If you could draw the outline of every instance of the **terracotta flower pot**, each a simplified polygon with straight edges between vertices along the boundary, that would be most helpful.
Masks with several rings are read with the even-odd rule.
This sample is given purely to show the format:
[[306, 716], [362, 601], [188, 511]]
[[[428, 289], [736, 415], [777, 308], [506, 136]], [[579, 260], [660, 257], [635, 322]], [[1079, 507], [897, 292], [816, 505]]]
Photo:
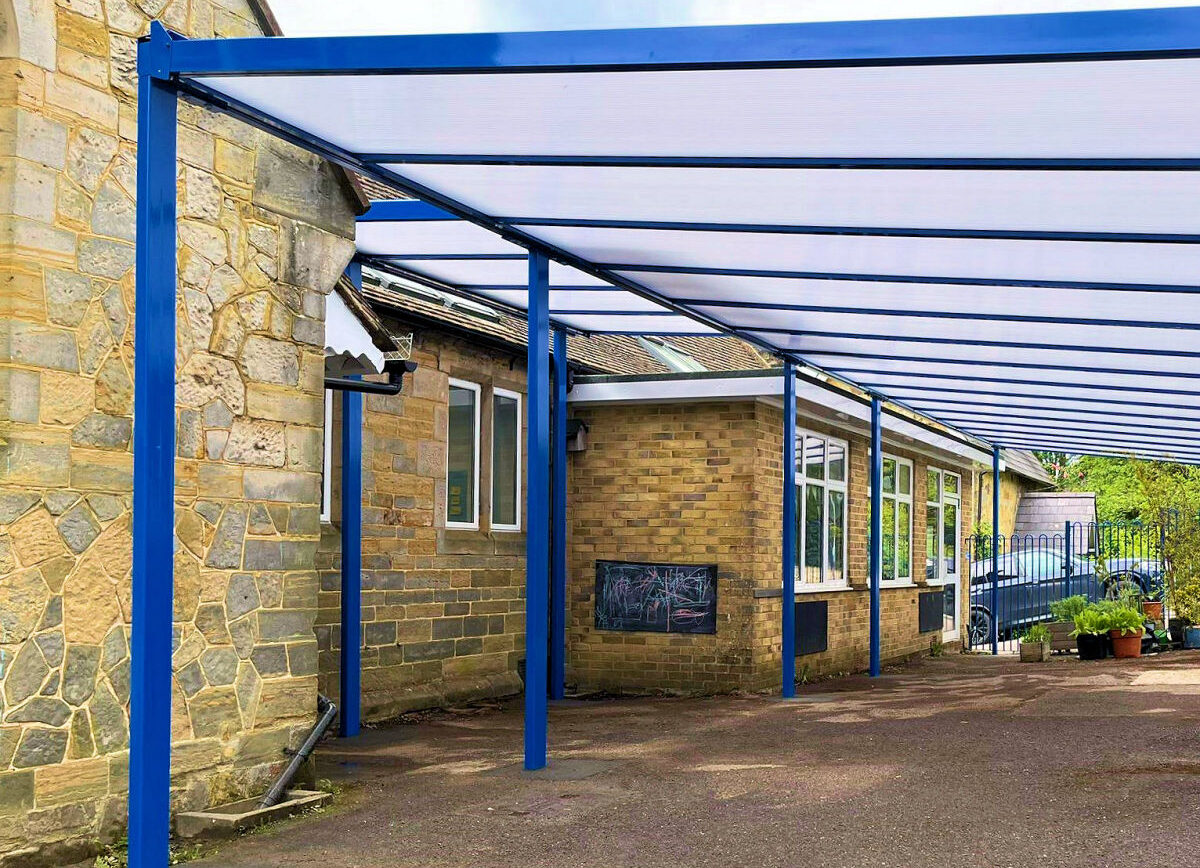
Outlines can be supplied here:
[[1158, 623], [1161, 623], [1164, 611], [1164, 605], [1162, 601], [1143, 601], [1142, 606], [1143, 613], [1145, 617]]
[[1135, 633], [1123, 633], [1119, 630], [1111, 630], [1110, 635], [1113, 648], [1113, 656], [1118, 659], [1125, 658], [1135, 658], [1141, 656], [1141, 647], [1143, 631], [1139, 630]]

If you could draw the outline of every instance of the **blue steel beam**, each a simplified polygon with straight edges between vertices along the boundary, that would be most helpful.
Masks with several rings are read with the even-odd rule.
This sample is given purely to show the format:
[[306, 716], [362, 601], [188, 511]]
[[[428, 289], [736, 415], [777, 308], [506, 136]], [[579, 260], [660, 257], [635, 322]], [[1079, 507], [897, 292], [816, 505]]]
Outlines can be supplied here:
[[999, 524], [1000, 516], [1000, 493], [1001, 447], [997, 442], [993, 447], [992, 504], [992, 579], [990, 604], [991, 614], [991, 639], [993, 656], [998, 654], [999, 634], [999, 553], [1001, 537]]
[[706, 232], [723, 233], [919, 238], [944, 238], [990, 240], [1013, 240], [1192, 244], [1200, 243], [1200, 234], [1096, 231], [953, 228], [767, 224], [685, 221], [636, 220], [589, 218], [550, 218], [506, 216], [499, 218], [508, 224], [519, 226]]
[[616, 272], [700, 275], [758, 278], [778, 278], [854, 282], [873, 282], [1005, 287], [1032, 288], [1051, 288], [1075, 290], [1109, 290], [1192, 294], [1200, 293], [1200, 285], [1184, 284], [1150, 284], [1029, 278], [991, 278], [968, 276], [894, 274], [861, 272], [836, 272], [702, 266], [658, 265], [618, 262], [600, 263], [601, 268]]
[[[1118, 374], [1136, 376], [1167, 376], [1188, 379], [1200, 379], [1200, 370], [1194, 372], [1156, 369], [1139, 369], [1124, 367], [1060, 364], [960, 357], [894, 354], [872, 354], [860, 352], [833, 350], [810, 351], [807, 355], [827, 369], [837, 368], [842, 362], [836, 360], [846, 359], [870, 361], [897, 361], [914, 363], [962, 365], [976, 367], [991, 367], [1008, 369], [1074, 372], [1092, 374]], [[1095, 353], [1107, 352], [1106, 349], [1096, 348]], [[887, 369], [872, 369], [882, 374]]]
[[870, 612], [869, 635], [869, 671], [872, 678], [881, 675], [881, 590], [882, 568], [882, 469], [883, 463], [881, 413], [881, 398], [877, 395], [872, 395], [871, 406], [870, 498], [869, 573]]
[[168, 864], [170, 797], [173, 632], [176, 282], [176, 153], [177, 87], [167, 78], [172, 42], [165, 29], [154, 21], [149, 38], [138, 47], [138, 130], [136, 227], [134, 396], [131, 663], [128, 855], [130, 868], [159, 868]]
[[562, 330], [555, 329], [553, 337], [554, 387], [554, 416], [551, 428], [553, 437], [553, 472], [551, 501], [553, 510], [551, 551], [552, 555], [550, 602], [550, 699], [563, 700], [565, 693], [567, 587], [567, 419], [568, 402], [567, 395], [568, 369], [567, 336]]
[[[1200, 391], [1187, 389], [1170, 389], [1158, 387], [1106, 384], [1101, 386], [1084, 383], [1069, 383], [1008, 377], [987, 377], [979, 375], [970, 376], [916, 371], [904, 372], [877, 371], [847, 367], [833, 369], [835, 373], [845, 371], [859, 376], [858, 381], [870, 386], [874, 384], [875, 389], [891, 389], [890, 385], [882, 384], [875, 378], [882, 377], [909, 378], [923, 381], [928, 380], [936, 381], [943, 380], [968, 381], [979, 383], [994, 383], [1012, 385], [1028, 385], [1051, 388], [1076, 389], [1083, 387], [1097, 388], [1117, 392], [1132, 392], [1140, 394], [1164, 394], [1194, 397], [1200, 396]], [[863, 374], [868, 375], [865, 380], [861, 378]]]
[[890, 20], [546, 32], [485, 33], [434, 35], [187, 40], [175, 54], [171, 71], [188, 77], [254, 74], [369, 74], [488, 73], [533, 71], [593, 72], [656, 69], [707, 69], [806, 66], [858, 66], [928, 63], [966, 63], [1194, 56], [1200, 48], [1200, 9], [1179, 8]]
[[[361, 719], [361, 673], [362, 515], [362, 443], [363, 409], [362, 393], [344, 390], [341, 394], [342, 402], [341, 448], [341, 568], [340, 620], [341, 628], [340, 655], [340, 714], [339, 733], [343, 738], [359, 735]], [[352, 262], [346, 272], [360, 293], [362, 285], [361, 267]]]
[[[1108, 430], [1105, 426], [1114, 427], [1121, 426], [1121, 422], [1111, 422], [1112, 413], [1097, 414], [1087, 411], [1075, 411], [1075, 415], [1068, 415], [1070, 411], [1061, 412], [1051, 409], [1037, 411], [1038, 418], [1053, 422], [1072, 423], [1073, 427], [1068, 430], [1077, 430], [1073, 424], [1081, 422], [1088, 426], [1097, 425], [1102, 427], [1094, 430]], [[952, 422], [989, 420], [1006, 421], [1015, 417], [1019, 418], [1020, 408], [1011, 407], [1002, 412], [981, 409], [970, 411], [940, 407], [937, 411], [939, 416]], [[1154, 415], [1145, 414], [1144, 418], [1134, 423], [1137, 429], [1173, 431], [1179, 430], [1179, 422], [1164, 422], [1162, 414]], [[1122, 413], [1117, 417], [1123, 419], [1134, 414]], [[1146, 421], [1147, 419], [1160, 421]]]
[[783, 476], [782, 533], [782, 697], [791, 698], [796, 696], [795, 673], [795, 601], [797, 526], [796, 448], [797, 420], [795, 369], [792, 361], [785, 359], [783, 369], [784, 388], [783, 417], [784, 425], [782, 467]]
[[531, 251], [529, 255], [529, 292], [527, 378], [528, 404], [526, 478], [526, 674], [524, 698], [524, 766], [527, 771], [544, 768], [547, 761], [547, 646], [548, 640], [550, 520], [547, 500], [550, 488], [550, 380], [549, 261], [543, 254]]
[[1200, 171], [1200, 159], [1192, 157], [1164, 158], [1026, 158], [998, 157], [985, 158], [853, 157], [848, 156], [824, 157], [653, 155], [638, 156], [604, 155], [379, 153], [378, 153], [363, 153], [362, 159], [378, 164], [603, 167], [792, 169], [944, 170], [987, 171]]
[[[1052, 406], [1058, 404], [1057, 399], [1043, 406], [1021, 405], [1006, 401], [984, 402], [941, 397], [919, 399], [920, 404], [933, 410], [940, 416], [950, 420], [994, 416], [1000, 418], [1010, 418], [1015, 412], [1027, 412], [1041, 414], [1044, 418], [1070, 421], [1078, 419], [1105, 418], [1115, 415], [1142, 420], [1161, 420], [1165, 418], [1163, 412], [1144, 412], [1133, 410], [1127, 405], [1117, 405], [1116, 410], [1100, 409], [1086, 406], [1078, 407]], [[1160, 425], [1150, 423], [1143, 426], [1149, 428], [1163, 427], [1174, 430], [1179, 426], [1173, 422]], [[1173, 417], [1200, 422], [1200, 416]]]
[[1125, 442], [1143, 440], [1149, 444], [1160, 446], [1177, 445], [1184, 446], [1193, 445], [1200, 449], [1200, 434], [1179, 433], [1145, 430], [1137, 425], [1128, 426], [1115, 422], [1108, 427], [1094, 421], [1089, 423], [1051, 424], [1049, 420], [1028, 418], [1014, 412], [1008, 420], [984, 419], [974, 419], [971, 426], [980, 430], [1001, 431], [1039, 435], [1044, 434], [1049, 437], [1063, 437], [1064, 433], [1077, 435], [1083, 438], [1110, 438], [1115, 442]]

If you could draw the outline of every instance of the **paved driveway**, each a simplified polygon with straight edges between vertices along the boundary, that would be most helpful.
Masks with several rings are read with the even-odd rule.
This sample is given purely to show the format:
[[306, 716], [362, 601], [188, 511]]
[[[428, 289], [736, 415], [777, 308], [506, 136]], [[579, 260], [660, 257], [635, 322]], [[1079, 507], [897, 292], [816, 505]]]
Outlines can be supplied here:
[[417, 723], [372, 730], [353, 743], [326, 742], [319, 773], [346, 786], [339, 806], [322, 816], [294, 821], [227, 845], [200, 866], [364, 868], [403, 866], [808, 866], [860, 868], [1200, 865], [1200, 654], [1180, 653], [1164, 658], [1087, 664], [1068, 659], [1023, 666], [1014, 660], [955, 656], [909, 665], [873, 682], [860, 676], [807, 686], [802, 701], [786, 703], [766, 697], [610, 700], [561, 704], [551, 711], [551, 773], [533, 777], [520, 773], [521, 716], [518, 704], [483, 712], [433, 715]]

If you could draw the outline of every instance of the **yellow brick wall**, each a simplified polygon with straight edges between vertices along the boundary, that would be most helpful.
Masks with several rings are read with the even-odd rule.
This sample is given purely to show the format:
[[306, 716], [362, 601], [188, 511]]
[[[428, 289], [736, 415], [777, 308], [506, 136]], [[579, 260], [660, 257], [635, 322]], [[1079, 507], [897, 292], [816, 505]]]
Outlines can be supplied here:
[[[774, 688], [779, 682], [781, 655], [782, 414], [778, 408], [762, 402], [592, 407], [572, 410], [589, 425], [589, 450], [572, 456], [570, 468], [568, 681], [583, 689], [707, 692]], [[719, 565], [718, 632], [716, 636], [603, 631], [594, 628], [595, 561], [603, 559]], [[802, 417], [801, 428], [848, 439], [850, 449], [847, 517], [849, 590], [797, 595], [799, 601], [829, 601], [828, 651], [797, 658], [797, 672], [808, 677], [864, 669], [868, 663], [869, 596], [867, 592], [868, 440]], [[916, 602], [924, 584], [925, 456], [885, 442], [885, 452], [913, 460], [913, 587], [883, 587], [881, 621], [884, 660], [896, 660], [928, 651], [936, 633], [919, 633]], [[960, 473], [963, 483], [961, 528], [964, 540], [970, 528], [971, 476], [968, 468], [947, 461], [936, 465]], [[965, 617], [968, 594], [965, 581], [959, 593]]]
[[[519, 692], [518, 662], [524, 650], [524, 533], [490, 529], [492, 396], [495, 387], [525, 395], [524, 359], [517, 354], [492, 350], [434, 331], [417, 332], [411, 357], [419, 366], [398, 396], [365, 396], [363, 448], [363, 606], [362, 706], [365, 719], [383, 719], [409, 710]], [[450, 377], [480, 385], [480, 530], [445, 529], [447, 408]], [[337, 697], [340, 662], [340, 400], [335, 401], [332, 522], [324, 524], [320, 551], [321, 585], [317, 631], [322, 692]], [[407, 333], [412, 327], [389, 320], [388, 325], [395, 333]], [[522, 396], [522, 419], [528, 416]]]

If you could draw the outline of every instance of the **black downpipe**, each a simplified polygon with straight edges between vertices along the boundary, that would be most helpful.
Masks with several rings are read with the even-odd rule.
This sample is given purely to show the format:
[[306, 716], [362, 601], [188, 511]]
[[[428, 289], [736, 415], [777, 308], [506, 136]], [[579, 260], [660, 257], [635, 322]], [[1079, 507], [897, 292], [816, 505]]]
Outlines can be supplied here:
[[417, 369], [418, 363], [408, 360], [387, 360], [384, 366], [384, 371], [388, 376], [388, 380], [385, 384], [348, 378], [325, 377], [323, 386], [327, 389], [385, 395], [398, 395], [402, 390], [404, 374], [411, 373]]
[[318, 711], [321, 715], [311, 731], [281, 776], [263, 798], [260, 802], [260, 808], [267, 808], [278, 804], [300, 767], [311, 754], [319, 740], [334, 719], [338, 711], [337, 705], [322, 695], [318, 694]]

